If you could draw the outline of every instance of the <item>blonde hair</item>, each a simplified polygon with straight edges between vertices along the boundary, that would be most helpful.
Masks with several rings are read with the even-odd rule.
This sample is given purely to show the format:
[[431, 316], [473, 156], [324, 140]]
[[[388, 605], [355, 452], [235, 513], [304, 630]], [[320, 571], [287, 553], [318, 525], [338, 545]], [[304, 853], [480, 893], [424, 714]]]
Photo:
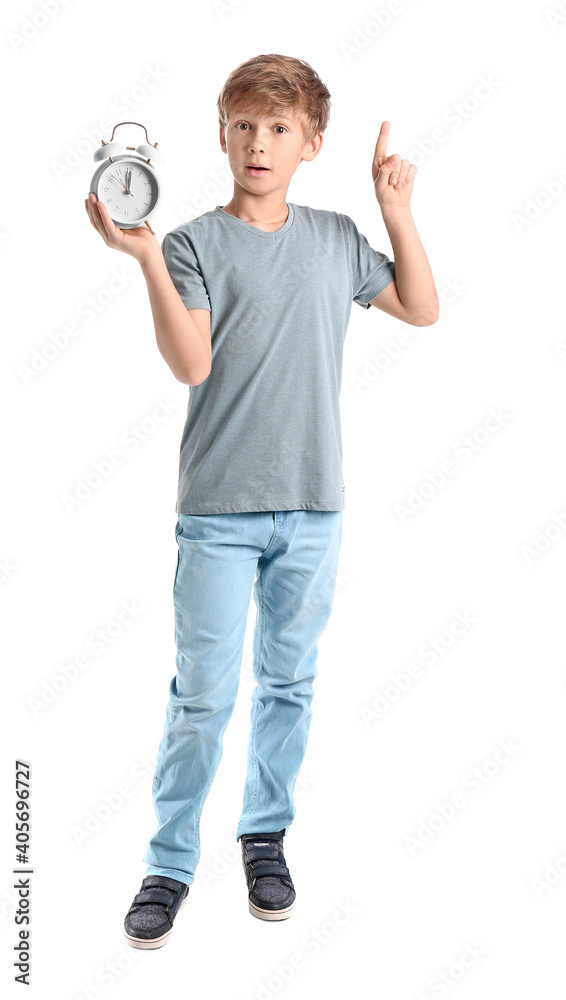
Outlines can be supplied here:
[[278, 54], [262, 54], [240, 64], [231, 72], [222, 89], [217, 101], [220, 125], [226, 127], [231, 110], [237, 105], [245, 107], [247, 111], [272, 117], [288, 112], [296, 116], [301, 122], [305, 143], [310, 141], [327, 127], [330, 110], [330, 93], [314, 69], [305, 60]]

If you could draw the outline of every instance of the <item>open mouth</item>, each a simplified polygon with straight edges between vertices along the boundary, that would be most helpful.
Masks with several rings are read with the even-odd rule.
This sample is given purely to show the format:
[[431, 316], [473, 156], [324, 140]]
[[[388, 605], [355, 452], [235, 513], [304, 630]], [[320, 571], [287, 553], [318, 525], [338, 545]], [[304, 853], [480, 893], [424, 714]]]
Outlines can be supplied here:
[[260, 167], [246, 166], [246, 171], [252, 176], [261, 176], [269, 172], [269, 169], [264, 167]]

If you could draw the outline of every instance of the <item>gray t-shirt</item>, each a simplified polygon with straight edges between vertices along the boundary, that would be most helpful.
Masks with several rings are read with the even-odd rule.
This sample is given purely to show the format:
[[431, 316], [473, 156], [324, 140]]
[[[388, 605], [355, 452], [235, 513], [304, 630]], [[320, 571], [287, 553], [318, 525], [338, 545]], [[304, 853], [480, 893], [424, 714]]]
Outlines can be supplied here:
[[385, 254], [373, 249], [348, 215], [287, 202], [289, 215], [282, 228], [268, 233], [223, 211], [222, 205], [167, 232], [161, 245], [168, 271], [185, 307], [211, 309], [212, 366], [209, 376], [198, 386], [190, 386], [186, 421], [181, 442], [176, 513], [185, 514], [288, 510], [343, 510], [345, 506], [339, 397], [342, 377], [343, 346], [353, 301], [365, 308], [395, 277], [395, 264]]

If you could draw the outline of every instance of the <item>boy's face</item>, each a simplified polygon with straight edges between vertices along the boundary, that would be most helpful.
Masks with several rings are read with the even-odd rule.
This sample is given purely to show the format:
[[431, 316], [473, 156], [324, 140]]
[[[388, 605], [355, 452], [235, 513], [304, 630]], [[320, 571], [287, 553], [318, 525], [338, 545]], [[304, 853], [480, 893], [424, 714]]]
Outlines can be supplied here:
[[[220, 125], [220, 141], [222, 149], [228, 156], [231, 170], [236, 181], [242, 188], [255, 194], [273, 193], [277, 188], [286, 188], [301, 160], [313, 160], [318, 153], [322, 144], [322, 132], [305, 144], [301, 121], [291, 112], [268, 117], [251, 113], [241, 106], [230, 111], [226, 128]], [[254, 171], [247, 168], [253, 162], [268, 169]]]

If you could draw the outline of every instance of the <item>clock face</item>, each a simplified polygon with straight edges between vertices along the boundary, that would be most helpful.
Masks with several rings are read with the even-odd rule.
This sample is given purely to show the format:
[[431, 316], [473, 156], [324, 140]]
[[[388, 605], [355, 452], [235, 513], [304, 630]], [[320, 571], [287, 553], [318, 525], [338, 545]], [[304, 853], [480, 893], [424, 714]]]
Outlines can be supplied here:
[[98, 182], [98, 197], [104, 202], [111, 217], [115, 223], [135, 223], [138, 218], [142, 222], [152, 211], [156, 204], [158, 193], [157, 181], [153, 173], [143, 161], [134, 159], [122, 159], [107, 164]]

